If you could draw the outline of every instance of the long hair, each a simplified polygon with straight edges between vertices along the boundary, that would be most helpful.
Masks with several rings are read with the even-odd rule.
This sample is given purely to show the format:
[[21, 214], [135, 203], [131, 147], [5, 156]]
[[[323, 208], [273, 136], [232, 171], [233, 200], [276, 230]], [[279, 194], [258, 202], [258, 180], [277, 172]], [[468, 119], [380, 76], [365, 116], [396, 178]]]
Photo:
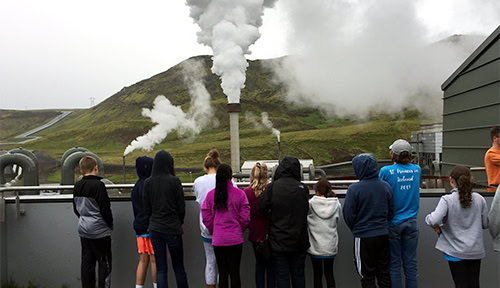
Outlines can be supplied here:
[[232, 177], [232, 170], [230, 166], [226, 164], [222, 163], [217, 167], [216, 174], [216, 183], [214, 199], [214, 208], [217, 209], [223, 209], [223, 210], [227, 209], [228, 189], [228, 182]]
[[219, 153], [217, 149], [213, 149], [211, 150], [210, 150], [204, 160], [204, 168], [208, 169], [211, 168], [217, 168], [220, 164], [221, 163], [219, 157], [220, 157]]
[[266, 187], [268, 183], [268, 169], [267, 165], [263, 163], [257, 162], [253, 167], [251, 171], [250, 178], [250, 185], [252, 188], [257, 198], [262, 194]]
[[473, 185], [471, 175], [469, 168], [462, 166], [457, 166], [451, 170], [450, 175], [455, 181], [457, 185], [459, 196], [460, 203], [462, 208], [470, 208], [472, 201], [472, 187]]
[[332, 188], [332, 187], [331, 183], [324, 177], [318, 181], [314, 186], [314, 190], [321, 195], [328, 198], [329, 197], [335, 197], [336, 195]]

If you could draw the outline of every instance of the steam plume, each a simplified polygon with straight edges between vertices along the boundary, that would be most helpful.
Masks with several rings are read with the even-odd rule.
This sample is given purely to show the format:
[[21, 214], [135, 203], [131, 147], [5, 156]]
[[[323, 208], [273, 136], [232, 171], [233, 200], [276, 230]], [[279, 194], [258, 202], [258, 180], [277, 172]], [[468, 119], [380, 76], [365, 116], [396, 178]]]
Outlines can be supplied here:
[[280, 131], [274, 128], [272, 122], [269, 120], [267, 112], [262, 112], [261, 115], [262, 119], [262, 123], [268, 128], [271, 129], [272, 133], [273, 134], [277, 137], [277, 141], [280, 142]]
[[186, 114], [179, 106], [174, 106], [164, 95], [159, 95], [154, 101], [153, 108], [149, 109], [143, 108], [142, 115], [151, 119], [152, 122], [157, 123], [148, 133], [133, 140], [124, 152], [124, 156], [137, 149], [142, 149], [147, 151], [151, 151], [155, 145], [161, 143], [171, 131], [177, 129], [179, 135], [198, 135], [202, 129], [211, 123], [213, 117], [213, 111], [210, 105], [210, 96], [203, 83], [203, 79], [205, 75], [202, 61], [191, 60], [185, 61], [182, 65], [185, 83], [188, 87], [191, 97], [191, 106]]
[[372, 112], [397, 112], [404, 108], [415, 108], [434, 118], [440, 118], [442, 103], [440, 86], [480, 43], [485, 37], [463, 37], [460, 43], [442, 42], [433, 44], [426, 36], [428, 31], [416, 14], [416, 1], [398, 0], [371, 0], [363, 1], [341, 0], [289, 0], [278, 3], [278, 9], [285, 9], [291, 32], [287, 36], [289, 53], [296, 56], [285, 57], [278, 65], [274, 66], [278, 81], [285, 84], [287, 88], [287, 100], [304, 105], [314, 106], [337, 115], [352, 115], [365, 116]]
[[248, 64], [244, 55], [250, 54], [249, 46], [253, 44], [261, 37], [258, 28], [262, 25], [263, 7], [273, 7], [275, 0], [187, 0], [186, 3], [190, 8], [190, 15], [202, 30], [197, 33], [199, 43], [211, 47], [213, 51], [213, 61], [212, 72], [219, 76], [222, 81], [221, 87], [228, 98], [228, 103], [239, 103], [241, 89], [243, 88], [246, 78], [245, 74]]

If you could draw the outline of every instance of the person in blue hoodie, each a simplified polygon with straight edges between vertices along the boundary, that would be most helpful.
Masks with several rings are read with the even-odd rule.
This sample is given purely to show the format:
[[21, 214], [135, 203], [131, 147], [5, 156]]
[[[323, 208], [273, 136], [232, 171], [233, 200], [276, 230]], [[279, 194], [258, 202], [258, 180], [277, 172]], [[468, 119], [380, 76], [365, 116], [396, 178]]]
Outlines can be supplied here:
[[151, 174], [154, 159], [146, 156], [137, 157], [135, 166], [137, 175], [139, 178], [134, 186], [131, 194], [134, 217], [133, 225], [136, 235], [139, 256], [139, 261], [136, 272], [136, 288], [142, 288], [144, 285], [146, 274], [150, 262], [151, 264], [151, 271], [154, 288], [157, 288], [156, 277], [156, 266], [153, 247], [152, 246], [148, 230], [149, 221], [149, 217], [145, 214], [144, 209], [143, 200], [144, 182]]
[[353, 158], [352, 165], [359, 182], [351, 184], [348, 189], [346, 195], [343, 208], [343, 214], [345, 222], [352, 232], [354, 237], [354, 254], [356, 269], [361, 278], [361, 284], [363, 288], [371, 287], [376, 288], [376, 280], [380, 288], [391, 288], [389, 233], [388, 226], [393, 217], [394, 211], [394, 204], [392, 192], [390, 185], [378, 178], [378, 163], [374, 156], [370, 154], [360, 154]]

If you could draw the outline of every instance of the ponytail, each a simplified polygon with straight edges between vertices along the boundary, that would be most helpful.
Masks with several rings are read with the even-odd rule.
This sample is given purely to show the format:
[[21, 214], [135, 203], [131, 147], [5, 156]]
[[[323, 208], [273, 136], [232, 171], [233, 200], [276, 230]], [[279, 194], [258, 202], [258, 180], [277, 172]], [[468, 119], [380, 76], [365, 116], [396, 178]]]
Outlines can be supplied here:
[[460, 203], [462, 208], [470, 208], [472, 203], [472, 188], [473, 186], [471, 174], [469, 168], [462, 166], [457, 166], [451, 171], [450, 176], [453, 178], [457, 185], [459, 196]]
[[253, 167], [251, 171], [250, 178], [250, 185], [252, 188], [257, 198], [262, 194], [266, 187], [268, 182], [268, 169], [266, 164], [257, 162]]
[[227, 209], [228, 189], [228, 182], [232, 177], [232, 170], [230, 166], [226, 164], [221, 164], [217, 167], [216, 176], [216, 184], [214, 198], [214, 208], [223, 210]]

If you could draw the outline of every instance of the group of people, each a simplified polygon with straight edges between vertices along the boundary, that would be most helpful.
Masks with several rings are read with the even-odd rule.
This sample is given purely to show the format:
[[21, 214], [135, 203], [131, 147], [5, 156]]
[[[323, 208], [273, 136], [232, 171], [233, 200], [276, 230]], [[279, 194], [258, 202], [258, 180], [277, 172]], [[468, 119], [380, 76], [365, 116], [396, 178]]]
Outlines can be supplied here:
[[[353, 158], [352, 165], [359, 182], [350, 184], [342, 207], [328, 179], [322, 179], [314, 185], [315, 194], [311, 199], [308, 187], [301, 182], [300, 163], [296, 158], [288, 156], [281, 160], [271, 182], [268, 181], [268, 169], [264, 163], [257, 163], [251, 170], [250, 187], [240, 190], [232, 180], [231, 166], [221, 163], [217, 150], [211, 150], [204, 160], [205, 175], [196, 179], [193, 187], [200, 210], [201, 241], [205, 251], [205, 280], [207, 287], [241, 287], [240, 268], [245, 229], [249, 228], [248, 239], [252, 244], [255, 257], [255, 287], [305, 287], [305, 257], [310, 254], [313, 270], [314, 287], [323, 287], [323, 276], [329, 288], [336, 287], [333, 265], [338, 249], [338, 235], [337, 228], [341, 212], [354, 237], [354, 251], [355, 267], [363, 287], [403, 287], [401, 269], [405, 276], [405, 288], [418, 287], [417, 248], [419, 232], [416, 218], [419, 210], [421, 171], [419, 166], [411, 163], [411, 144], [399, 138], [389, 148], [394, 164], [380, 169], [374, 155], [360, 154]], [[154, 159], [144, 156], [136, 159], [136, 168], [139, 178], [132, 192], [135, 230], [140, 257], [136, 277], [136, 288], [143, 287], [147, 269], [150, 262], [154, 287], [167, 287], [167, 247], [171, 257], [177, 287], [188, 287], [188, 279], [184, 268], [182, 230], [185, 214], [185, 201], [181, 182], [175, 175], [173, 156], [163, 150], [156, 154]], [[472, 192], [473, 179], [468, 167], [456, 166], [450, 174], [451, 193], [442, 196], [435, 210], [424, 218], [426, 223], [439, 234], [436, 247], [447, 261], [456, 287], [479, 287], [480, 260], [485, 257], [482, 230], [489, 227], [494, 240], [494, 250], [500, 251], [500, 193], [496, 193], [489, 215], [486, 202], [480, 194]], [[83, 287], [95, 287], [95, 267], [98, 262], [98, 287], [110, 287], [111, 261], [111, 234], [113, 223], [109, 199], [104, 185], [97, 174], [97, 163], [93, 157], [83, 157], [79, 163], [83, 178], [76, 183], [74, 189], [74, 210], [79, 219], [78, 231], [81, 239], [82, 251], [81, 279]], [[492, 141], [500, 146], [500, 129], [494, 133], [492, 128]]]

